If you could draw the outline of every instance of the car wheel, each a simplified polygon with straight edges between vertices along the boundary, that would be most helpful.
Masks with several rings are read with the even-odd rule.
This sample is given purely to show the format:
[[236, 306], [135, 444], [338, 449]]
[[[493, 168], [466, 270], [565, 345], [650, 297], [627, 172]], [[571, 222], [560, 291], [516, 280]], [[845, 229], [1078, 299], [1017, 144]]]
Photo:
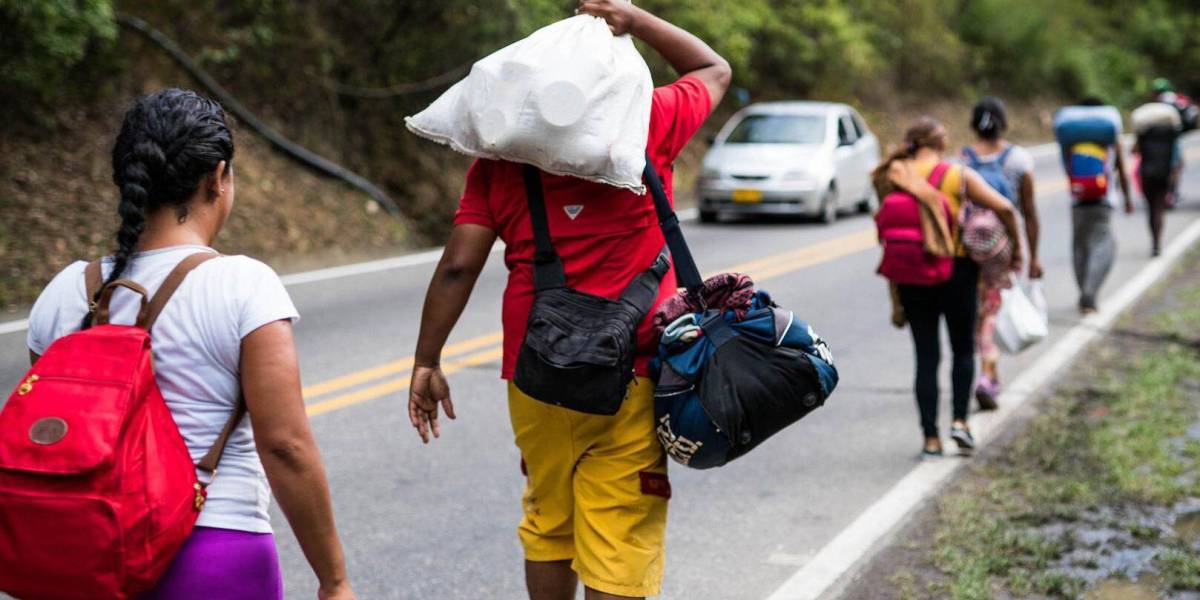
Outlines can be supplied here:
[[699, 221], [702, 223], [716, 223], [718, 220], [718, 212], [715, 210], [699, 210]]
[[874, 186], [870, 186], [866, 196], [860, 203], [858, 208], [861, 213], [872, 214], [878, 210], [879, 202], [878, 195], [874, 189]]
[[837, 220], [838, 214], [838, 193], [836, 187], [831, 186], [826, 193], [822, 201], [820, 217], [820, 221], [825, 224], [832, 224]]

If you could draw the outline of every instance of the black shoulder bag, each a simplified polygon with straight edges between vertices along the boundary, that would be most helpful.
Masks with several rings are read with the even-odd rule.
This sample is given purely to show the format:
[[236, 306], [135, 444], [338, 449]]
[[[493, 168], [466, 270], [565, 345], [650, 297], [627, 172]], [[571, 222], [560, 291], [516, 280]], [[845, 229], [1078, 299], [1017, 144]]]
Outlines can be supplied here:
[[[617, 413], [634, 377], [634, 364], [637, 346], [636, 330], [656, 301], [662, 278], [670, 268], [670, 254], [665, 246], [650, 266], [627, 286], [617, 301], [575, 290], [567, 286], [563, 264], [553, 245], [549, 230], [540, 170], [527, 164], [524, 168], [524, 179], [536, 250], [534, 261], [535, 298], [518, 358], [513, 380], [515, 386], [529, 396], [543, 402], [590, 414], [613, 415]], [[687, 252], [677, 218], [672, 210], [651, 162], [647, 160], [644, 176], [653, 197], [660, 224], [669, 246]], [[677, 270], [688, 268], [690, 273], [680, 273], [681, 280], [692, 282], [698, 290], [700, 277], [689, 254], [684, 261], [676, 257]]]

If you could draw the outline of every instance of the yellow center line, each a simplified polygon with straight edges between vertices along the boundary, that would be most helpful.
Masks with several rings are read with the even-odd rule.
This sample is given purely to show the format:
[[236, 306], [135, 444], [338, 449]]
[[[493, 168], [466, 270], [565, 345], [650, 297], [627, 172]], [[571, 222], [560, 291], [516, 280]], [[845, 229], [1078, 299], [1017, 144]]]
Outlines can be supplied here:
[[[386, 395], [403, 391], [409, 387], [411, 381], [406, 377], [400, 377], [366, 388], [311, 404], [306, 407], [306, 412], [310, 417], [340, 409]], [[499, 360], [503, 355], [503, 347], [497, 347], [491, 349], [472, 354], [458, 360], [443, 364], [442, 370], [445, 375], [449, 375], [465, 369]]]
[[877, 246], [877, 236], [874, 228], [860, 230], [850, 234], [808, 246], [799, 250], [775, 257], [734, 266], [725, 272], [744, 273], [751, 276], [757, 283], [781, 275], [833, 260]]
[[[415, 358], [411, 356], [338, 377], [304, 388], [302, 394], [304, 398], [311, 398], [366, 382], [381, 377], [402, 372], [412, 368]], [[502, 342], [503, 336], [502, 332], [495, 332], [490, 334], [470, 339], [446, 346], [443, 351], [443, 357], [451, 357]]]

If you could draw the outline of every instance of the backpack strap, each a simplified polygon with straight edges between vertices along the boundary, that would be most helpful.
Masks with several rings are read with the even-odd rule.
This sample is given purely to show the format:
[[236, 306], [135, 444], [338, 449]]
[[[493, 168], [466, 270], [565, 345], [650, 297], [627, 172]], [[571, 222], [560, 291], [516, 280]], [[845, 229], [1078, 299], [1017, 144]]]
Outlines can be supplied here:
[[1003, 169], [1005, 165], [1009, 156], [1016, 146], [1010, 143], [1002, 150], [997, 160], [997, 164]]
[[951, 166], [949, 162], [945, 161], [941, 161], [933, 169], [928, 179], [929, 183], [940, 192], [942, 184]]
[[89, 304], [89, 309], [94, 312], [99, 293], [103, 285], [102, 266], [102, 259], [97, 259], [87, 264], [84, 272], [86, 292], [86, 296]]
[[102, 259], [97, 259], [87, 264], [84, 272], [85, 284], [85, 292], [88, 305], [88, 310], [80, 326], [80, 330], [86, 330], [92, 326], [97, 308], [97, 303], [103, 282], [102, 263]]
[[149, 294], [143, 286], [129, 279], [118, 279], [104, 286], [96, 302], [92, 320], [97, 325], [104, 325], [110, 322], [110, 304], [112, 296], [116, 289], [123, 287], [140, 295], [140, 306], [137, 323], [140, 325], [144, 320], [148, 311], [148, 302]]
[[967, 160], [969, 164], [972, 168], [978, 168], [980, 161], [978, 154], [969, 146], [964, 146], [962, 150], [963, 155]]
[[207, 481], [201, 480], [200, 485], [206, 489], [216, 477], [218, 465], [231, 435], [247, 412], [247, 405], [243, 395], [239, 392], [239, 398], [230, 419], [225, 424], [207, 453], [201, 459], [196, 465], [197, 470], [204, 472], [208, 477]]
[[170, 299], [189, 273], [201, 264], [211, 259], [218, 258], [218, 254], [210, 252], [199, 252], [191, 255], [182, 260], [168, 275], [150, 301], [144, 318], [139, 319], [138, 325], [149, 331], [152, 327]]
[[[210, 252], [199, 252], [186, 257], [171, 271], [148, 304], [146, 317], [140, 321], [140, 325], [147, 330], [151, 329], [167, 303], [191, 271], [205, 262], [221, 255]], [[196, 465], [197, 470], [201, 471], [207, 475], [207, 480], [200, 480], [200, 488], [207, 488], [215, 478], [221, 457], [233, 432], [247, 412], [247, 407], [243, 393], [239, 389], [239, 396], [233, 412], [208, 451]]]

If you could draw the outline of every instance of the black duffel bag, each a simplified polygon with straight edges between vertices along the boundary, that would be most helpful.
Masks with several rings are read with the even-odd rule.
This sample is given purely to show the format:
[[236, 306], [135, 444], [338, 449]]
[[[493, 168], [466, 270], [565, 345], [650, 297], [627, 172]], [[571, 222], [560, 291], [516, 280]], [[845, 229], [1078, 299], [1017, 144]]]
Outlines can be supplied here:
[[[636, 330], [657, 300], [661, 280], [671, 266], [666, 246], [649, 267], [628, 285], [619, 299], [614, 300], [578, 291], [567, 286], [563, 264], [553, 245], [549, 230], [540, 170], [525, 164], [524, 179], [536, 250], [533, 268], [535, 297], [512, 381], [520, 391], [537, 400], [589, 414], [612, 415], [617, 413], [633, 379], [637, 342]], [[655, 175], [653, 183], [661, 194], [661, 183]], [[649, 159], [646, 172], [654, 173]]]
[[[654, 198], [673, 258], [678, 278], [686, 290], [662, 305], [654, 321], [665, 328], [651, 371], [656, 383], [655, 414], [657, 435], [667, 454], [680, 463], [696, 469], [716, 468], [748, 453], [773, 436], [823, 405], [839, 381], [831, 349], [812, 328], [790, 311], [778, 306], [766, 291], [755, 289], [749, 277], [726, 273], [702, 281], [665, 196], [655, 190]], [[655, 174], [646, 173], [647, 183], [654, 184]]]

